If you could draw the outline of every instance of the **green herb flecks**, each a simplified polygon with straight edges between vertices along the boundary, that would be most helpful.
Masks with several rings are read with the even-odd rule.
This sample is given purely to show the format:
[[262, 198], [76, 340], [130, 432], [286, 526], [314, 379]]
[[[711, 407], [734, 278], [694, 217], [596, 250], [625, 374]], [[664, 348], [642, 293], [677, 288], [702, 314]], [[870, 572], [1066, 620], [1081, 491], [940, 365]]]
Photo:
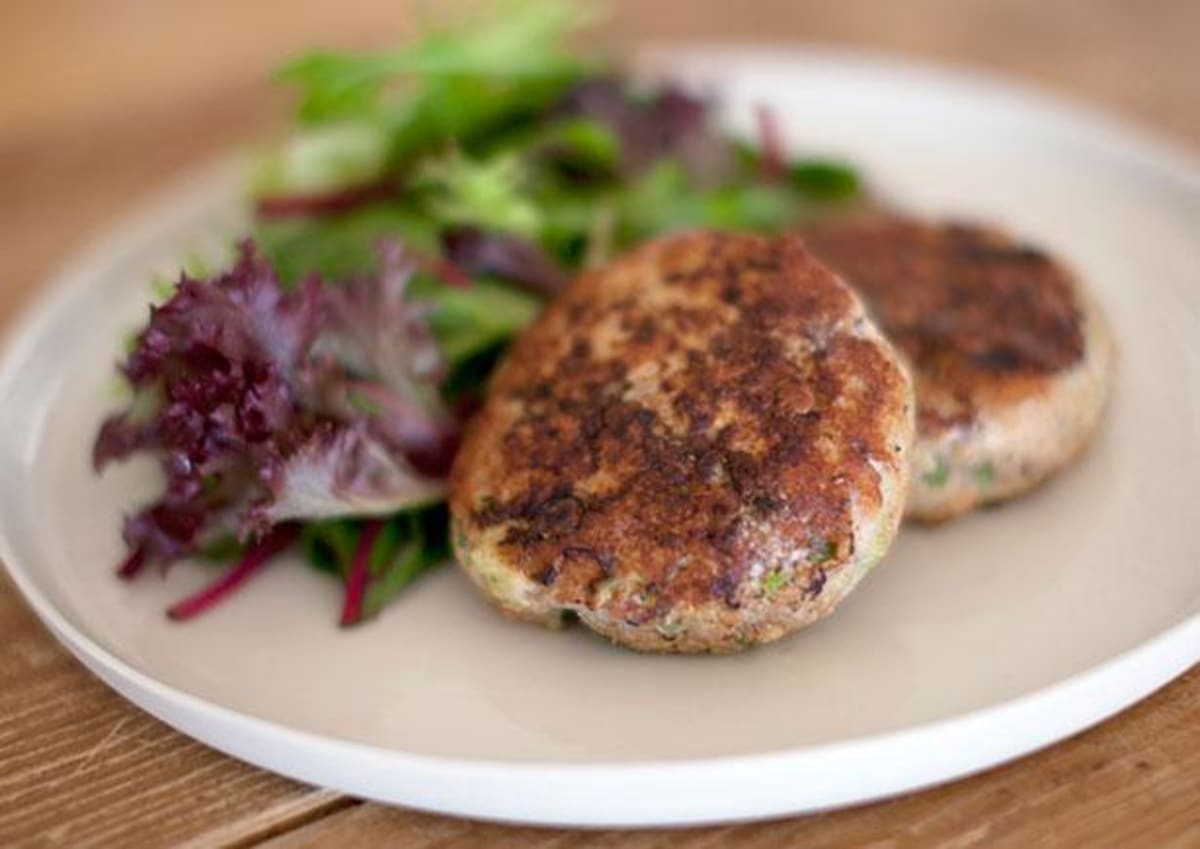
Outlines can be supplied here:
[[686, 624], [680, 621], [673, 620], [656, 624], [655, 629], [660, 636], [669, 641], [675, 640], [682, 636], [687, 630]]
[[782, 571], [773, 571], [766, 575], [762, 581], [762, 591], [763, 597], [768, 599], [772, 597], [790, 582], [791, 575]]
[[950, 465], [948, 459], [940, 455], [935, 459], [935, 467], [930, 471], [926, 472], [921, 475], [921, 481], [928, 486], [936, 488], [944, 486], [948, 482], [950, 474]]
[[976, 466], [972, 469], [972, 477], [975, 483], [976, 487], [982, 490], [990, 488], [993, 484], [995, 480], [995, 469], [993, 464], [989, 462], [984, 463]]
[[825, 563], [834, 558], [837, 552], [837, 545], [831, 540], [821, 540], [810, 548], [807, 558], [807, 562], [811, 564], [817, 565]]

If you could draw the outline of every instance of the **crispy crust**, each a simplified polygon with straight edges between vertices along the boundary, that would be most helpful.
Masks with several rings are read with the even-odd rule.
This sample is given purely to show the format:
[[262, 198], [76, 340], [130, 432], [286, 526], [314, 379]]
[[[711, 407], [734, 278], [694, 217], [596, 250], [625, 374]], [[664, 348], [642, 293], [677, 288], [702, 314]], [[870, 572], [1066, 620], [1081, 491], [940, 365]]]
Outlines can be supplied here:
[[1080, 452], [1096, 426], [1107, 396], [1114, 358], [1111, 336], [1101, 311], [1066, 269], [1044, 253], [997, 230], [956, 223], [935, 224], [878, 214], [817, 225], [804, 234], [809, 247], [838, 270], [863, 296], [880, 327], [911, 363], [916, 388], [918, 436], [907, 516], [935, 522], [1025, 492], [1054, 473]]
[[901, 510], [912, 430], [911, 386], [891, 349], [867, 320], [856, 297], [795, 240], [702, 233], [662, 239], [577, 282], [519, 339], [493, 379], [487, 404], [470, 429], [452, 475], [451, 504], [457, 555], [478, 585], [510, 614], [552, 625], [572, 610], [589, 626], [622, 644], [650, 651], [730, 651], [776, 638], [830, 612], [890, 544]]

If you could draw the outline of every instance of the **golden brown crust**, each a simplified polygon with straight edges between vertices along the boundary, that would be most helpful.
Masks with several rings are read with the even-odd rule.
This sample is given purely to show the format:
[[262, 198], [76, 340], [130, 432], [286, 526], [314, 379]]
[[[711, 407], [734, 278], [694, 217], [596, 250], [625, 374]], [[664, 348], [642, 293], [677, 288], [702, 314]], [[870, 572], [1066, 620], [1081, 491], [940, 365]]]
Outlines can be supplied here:
[[907, 379], [890, 350], [865, 320], [856, 297], [794, 239], [699, 233], [652, 242], [605, 270], [583, 276], [518, 340], [491, 383], [488, 402], [470, 430], [453, 472], [451, 503], [460, 548], [489, 536], [497, 557], [544, 596], [550, 606], [594, 613], [620, 626], [602, 629], [615, 639], [655, 649], [619, 632], [714, 604], [734, 615], [742, 605], [760, 603], [769, 571], [787, 568], [793, 605], [820, 597], [828, 576], [856, 559], [855, 517], [884, 509], [880, 466], [898, 464], [911, 436]]
[[879, 214], [816, 225], [803, 234], [808, 247], [842, 274], [862, 295], [884, 334], [906, 355], [913, 368], [918, 401], [918, 433], [923, 439], [951, 429], [969, 427], [984, 408], [1015, 403], [1045, 393], [1054, 377], [1077, 366], [1085, 355], [1083, 316], [1072, 277], [1064, 268], [1042, 252], [992, 229], [956, 223], [936, 224]]

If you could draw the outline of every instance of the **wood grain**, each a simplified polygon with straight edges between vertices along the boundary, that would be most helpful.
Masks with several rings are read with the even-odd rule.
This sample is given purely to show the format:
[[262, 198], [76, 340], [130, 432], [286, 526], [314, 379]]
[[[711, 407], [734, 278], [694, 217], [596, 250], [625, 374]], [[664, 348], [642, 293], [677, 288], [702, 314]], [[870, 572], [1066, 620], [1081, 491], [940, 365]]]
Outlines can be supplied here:
[[[965, 847], [1117, 846], [1126, 847], [1200, 847], [1200, 669], [1102, 727], [1023, 761], [944, 788], [849, 811], [764, 824], [684, 831], [584, 832], [507, 828], [364, 805], [272, 776], [194, 744], [117, 698], [68, 657], [28, 613], [5, 579], [0, 581], [0, 846], [242, 846], [265, 840], [273, 846], [620, 847], [780, 846]], [[362, 45], [415, 27], [414, 3], [366, 0], [330, 4], [321, 0], [212, 0], [203, 4], [162, 3], [157, 0], [7, 0], [0, 38], [0, 327], [12, 319], [55, 265], [181, 171], [282, 125], [284, 99], [261, 84], [267, 69], [298, 48], [325, 42]], [[821, 0], [618, 0], [605, 37], [633, 41], [720, 39], [834, 42], [896, 50], [1003, 71], [1108, 105], [1200, 144], [1200, 4], [1194, 0], [1056, 0], [909, 0], [903, 4]]]

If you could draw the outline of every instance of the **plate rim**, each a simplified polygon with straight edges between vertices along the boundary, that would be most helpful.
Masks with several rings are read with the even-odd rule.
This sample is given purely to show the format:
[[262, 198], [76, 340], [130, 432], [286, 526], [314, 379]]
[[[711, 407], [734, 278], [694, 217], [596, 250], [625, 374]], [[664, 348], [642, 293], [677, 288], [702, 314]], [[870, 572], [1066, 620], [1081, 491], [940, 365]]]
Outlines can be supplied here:
[[[374, 800], [448, 814], [500, 821], [565, 826], [696, 825], [803, 813], [876, 800], [954, 780], [1022, 756], [1089, 728], [1150, 694], [1200, 661], [1200, 611], [1135, 646], [1052, 684], [978, 710], [899, 729], [818, 744], [742, 755], [620, 762], [488, 760], [418, 754], [306, 731], [247, 714], [162, 682], [108, 651], [60, 612], [17, 559], [4, 529], [0, 526], [0, 562], [34, 614], [81, 663], [127, 699], [179, 731], [229, 755], [292, 778]], [[952, 85], [1012, 100], [1077, 126], [1102, 130], [1102, 143], [1200, 194], [1200, 163], [1189, 149], [1104, 110], [1081, 104], [1038, 85], [972, 69], [877, 51], [822, 47], [700, 43], [681, 48], [651, 49], [647, 55], [668, 61], [737, 61], [800, 68], [809, 65], [895, 74], [898, 81]], [[28, 301], [7, 326], [0, 352], [0, 398], [7, 391], [45, 328], [92, 280], [92, 270], [171, 225], [165, 222], [194, 211], [210, 193], [228, 190], [230, 165], [225, 159], [195, 170], [142, 202], [135, 211], [100, 233], [58, 272], [48, 276], [44, 291]], [[818, 774], [831, 778], [829, 786], [798, 805], [794, 781]], [[1024, 729], [1015, 746], [1003, 731], [1017, 727]]]

